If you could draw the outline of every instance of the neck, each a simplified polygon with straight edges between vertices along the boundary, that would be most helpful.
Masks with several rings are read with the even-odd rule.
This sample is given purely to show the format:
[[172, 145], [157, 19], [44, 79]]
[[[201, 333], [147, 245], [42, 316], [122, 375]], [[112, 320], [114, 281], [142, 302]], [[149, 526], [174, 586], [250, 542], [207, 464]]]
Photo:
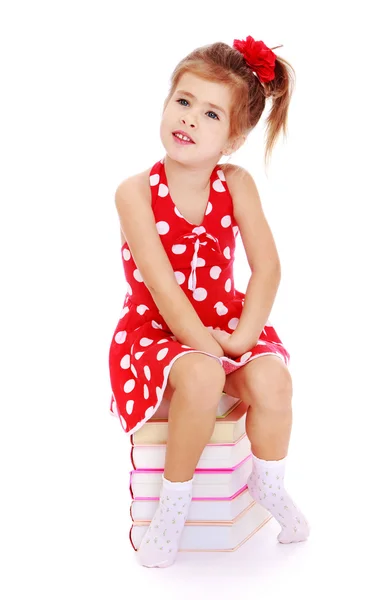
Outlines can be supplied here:
[[167, 180], [171, 184], [184, 187], [184, 189], [188, 189], [195, 195], [208, 193], [210, 177], [217, 163], [202, 165], [186, 165], [172, 159], [166, 154], [164, 158], [164, 166]]

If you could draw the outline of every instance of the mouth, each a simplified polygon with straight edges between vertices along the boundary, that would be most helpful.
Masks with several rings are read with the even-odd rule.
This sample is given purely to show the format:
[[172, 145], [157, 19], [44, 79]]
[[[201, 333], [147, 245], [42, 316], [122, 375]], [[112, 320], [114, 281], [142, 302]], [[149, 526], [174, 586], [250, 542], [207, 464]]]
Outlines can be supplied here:
[[[172, 133], [173, 136], [175, 141], [179, 144], [182, 145], [194, 144], [195, 142], [188, 136], [183, 132], [181, 131], [176, 131]], [[178, 137], [176, 134], [183, 136], [189, 139], [183, 139], [182, 137]]]

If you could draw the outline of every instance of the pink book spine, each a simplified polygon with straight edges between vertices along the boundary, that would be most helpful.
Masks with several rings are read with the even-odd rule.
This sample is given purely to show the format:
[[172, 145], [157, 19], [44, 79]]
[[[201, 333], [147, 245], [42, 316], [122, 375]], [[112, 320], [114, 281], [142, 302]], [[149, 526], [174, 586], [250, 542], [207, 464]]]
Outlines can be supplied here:
[[[233, 467], [229, 468], [221, 469], [203, 469], [201, 468], [195, 469], [195, 473], [222, 473], [233, 472], [243, 464], [251, 457], [251, 453], [242, 460], [242, 461]], [[164, 469], [160, 468], [150, 469], [141, 468], [143, 469], [135, 469], [130, 473], [135, 472], [139, 473], [158, 472], [164, 472]]]
[[[137, 469], [135, 464], [134, 457], [134, 449], [135, 447], [139, 448], [144, 447], [152, 447], [165, 446], [165, 444], [140, 444], [136, 446], [131, 446], [130, 455], [130, 459], [135, 471], [139, 471], [137, 472], [148, 471], [145, 469]], [[247, 436], [245, 432], [236, 442], [230, 443], [224, 443], [216, 444], [218, 443], [211, 444], [207, 444], [210, 448], [211, 446], [220, 447], [218, 446], [225, 447], [234, 446]], [[200, 472], [204, 469], [197, 469], [196, 472]], [[210, 471], [212, 470], [205, 469], [205, 471]], [[160, 469], [155, 469], [156, 471], [160, 471]], [[147, 469], [151, 471], [154, 469]]]
[[[192, 497], [193, 502], [194, 501], [217, 501], [215, 502], [224, 501], [229, 501], [235, 499], [236, 497], [247, 489], [248, 489], [247, 485], [246, 483], [243, 487], [230, 497]], [[155, 501], [159, 500], [159, 497], [140, 497], [134, 498], [132, 495], [132, 500], [151, 501]]]
[[[247, 461], [251, 457], [251, 453], [245, 458], [232, 468], [228, 469], [196, 469], [194, 473], [225, 473], [234, 471]], [[139, 469], [130, 471], [129, 490], [131, 498], [134, 499], [133, 491], [132, 486], [132, 474], [136, 472], [142, 473], [155, 472], [164, 472], [164, 469]], [[246, 484], [241, 490], [237, 491], [233, 496], [220, 498], [214, 497], [193, 497], [192, 500], [222, 500], [227, 501], [232, 499], [240, 493], [245, 489], [248, 489]], [[142, 497], [136, 499], [147, 500], [157, 500], [159, 497]]]

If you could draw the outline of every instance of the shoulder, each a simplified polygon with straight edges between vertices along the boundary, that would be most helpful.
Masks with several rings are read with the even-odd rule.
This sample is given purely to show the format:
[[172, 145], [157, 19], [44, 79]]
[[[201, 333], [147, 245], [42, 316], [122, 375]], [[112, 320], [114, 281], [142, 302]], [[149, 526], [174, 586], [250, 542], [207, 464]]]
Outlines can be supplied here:
[[225, 175], [226, 181], [231, 193], [234, 191], [238, 191], [238, 188], [240, 184], [252, 179], [252, 177], [248, 171], [244, 168], [239, 165], [228, 163], [223, 164], [225, 165], [220, 165]]
[[[115, 192], [115, 203], [120, 216], [126, 212], [131, 200], [137, 203], [142, 202], [152, 205], [152, 196], [149, 183], [150, 174], [152, 167], [151, 167], [142, 172], [128, 177], [119, 184]], [[121, 245], [124, 245], [127, 241], [120, 225], [120, 231]]]
[[233, 200], [234, 210], [237, 213], [242, 207], [242, 202], [244, 205], [249, 197], [250, 201], [253, 197], [260, 205], [260, 200], [258, 191], [253, 177], [248, 170], [238, 165], [227, 163], [221, 166], [225, 176], [227, 185]]

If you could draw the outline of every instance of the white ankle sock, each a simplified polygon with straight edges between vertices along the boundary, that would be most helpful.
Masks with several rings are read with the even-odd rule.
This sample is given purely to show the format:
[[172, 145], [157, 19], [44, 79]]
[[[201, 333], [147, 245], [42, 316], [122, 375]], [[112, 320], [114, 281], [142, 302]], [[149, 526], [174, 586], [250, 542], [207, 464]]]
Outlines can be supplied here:
[[159, 503], [150, 525], [141, 542], [137, 552], [137, 556], [138, 560], [142, 566], [151, 567], [166, 567], [172, 565], [176, 558], [181, 537], [188, 514], [189, 509], [192, 498], [192, 491], [193, 479], [183, 482], [172, 482], [168, 480], [162, 475], [163, 484], [160, 493], [160, 498]]
[[310, 528], [306, 519], [287, 493], [284, 487], [284, 475], [286, 458], [276, 461], [268, 461], [258, 458], [253, 453], [253, 467], [252, 472], [248, 479], [248, 488], [250, 493], [255, 500], [267, 509], [280, 524], [282, 528], [277, 537], [278, 541], [282, 543], [300, 542], [306, 540], [309, 534]]

